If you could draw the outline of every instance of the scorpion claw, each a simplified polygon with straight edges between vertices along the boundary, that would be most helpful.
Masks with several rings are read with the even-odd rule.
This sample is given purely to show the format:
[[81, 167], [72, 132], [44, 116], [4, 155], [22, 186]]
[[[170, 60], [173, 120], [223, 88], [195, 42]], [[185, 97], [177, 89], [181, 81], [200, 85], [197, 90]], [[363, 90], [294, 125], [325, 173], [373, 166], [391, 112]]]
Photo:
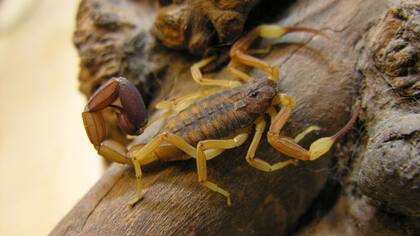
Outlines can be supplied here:
[[105, 139], [107, 135], [106, 124], [104, 119], [100, 112], [95, 112], [85, 111], [82, 113], [82, 117], [85, 129], [87, 134], [90, 141], [95, 147], [99, 147], [101, 143]]
[[143, 131], [144, 130], [143, 128], [139, 128], [132, 124], [128, 118], [126, 112], [122, 111], [118, 112], [117, 113], [117, 123], [120, 129], [124, 132], [129, 135], [140, 135]]
[[93, 112], [101, 110], [112, 104], [118, 97], [119, 85], [119, 81], [116, 79], [111, 79], [98, 88], [95, 92], [90, 98], [87, 104], [87, 106], [88, 110]]
[[119, 95], [124, 113], [125, 118], [135, 127], [139, 130], [146, 125], [148, 120], [147, 117], [147, 111], [142, 97], [137, 89], [131, 82], [124, 78], [118, 78], [120, 84], [119, 91]]
[[[117, 122], [119, 127], [126, 133], [130, 135], [138, 135], [143, 132], [143, 128], [147, 123], [147, 111], [141, 95], [134, 85], [125, 78], [120, 77], [111, 79], [101, 86], [98, 89], [91, 97], [88, 102], [86, 109], [86, 112], [97, 112], [108, 107], [112, 107], [117, 109]], [[119, 97], [122, 107], [113, 104]], [[88, 114], [83, 116], [85, 120], [92, 117], [95, 116]], [[98, 145], [96, 141], [94, 145]]]

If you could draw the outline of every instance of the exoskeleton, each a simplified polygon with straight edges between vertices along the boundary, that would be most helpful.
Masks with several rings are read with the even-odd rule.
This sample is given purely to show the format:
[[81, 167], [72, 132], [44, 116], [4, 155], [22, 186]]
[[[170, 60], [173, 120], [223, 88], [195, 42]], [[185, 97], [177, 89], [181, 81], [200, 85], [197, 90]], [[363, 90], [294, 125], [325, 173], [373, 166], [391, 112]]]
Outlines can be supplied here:
[[[339, 131], [330, 137], [320, 138], [311, 144], [309, 150], [304, 149], [298, 143], [307, 133], [320, 129], [314, 125], [308, 128], [293, 139], [282, 135], [281, 131], [289, 118], [296, 104], [293, 98], [277, 90], [278, 68], [269, 65], [257, 58], [245, 53], [251, 43], [257, 36], [268, 37], [277, 37], [289, 32], [299, 31], [318, 32], [314, 30], [300, 28], [287, 28], [276, 26], [261, 26], [256, 29], [233, 45], [231, 52], [232, 62], [230, 66], [232, 72], [247, 83], [242, 84], [236, 81], [203, 79], [200, 68], [212, 60], [207, 59], [193, 65], [191, 69], [194, 80], [203, 85], [217, 85], [229, 88], [215, 92], [200, 92], [175, 100], [158, 103], [159, 108], [177, 108], [172, 116], [168, 117], [165, 124], [159, 133], [146, 144], [133, 145], [128, 151], [123, 145], [106, 138], [105, 122], [100, 111], [110, 106], [116, 110], [118, 126], [125, 132], [132, 135], [137, 135], [141, 133], [147, 121], [146, 111], [141, 96], [133, 85], [127, 80], [123, 78], [113, 78], [102, 86], [98, 90], [90, 99], [85, 110], [82, 114], [85, 127], [91, 142], [102, 156], [111, 161], [134, 165], [137, 182], [136, 198], [132, 201], [132, 205], [141, 199], [141, 167], [156, 161], [167, 161], [195, 159], [197, 167], [198, 181], [208, 188], [225, 196], [229, 206], [231, 201], [229, 192], [208, 180], [206, 162], [211, 159], [216, 157], [225, 150], [237, 147], [243, 144], [251, 133], [251, 129], [255, 124], [255, 130], [252, 140], [245, 157], [246, 161], [252, 166], [261, 171], [270, 172], [278, 170], [294, 163], [298, 160], [315, 160], [327, 153], [337, 139], [350, 130], [357, 117], [356, 111], [349, 122]], [[272, 118], [267, 138], [272, 147], [293, 159], [270, 164], [254, 156], [266, 127], [265, 114]], [[266, 72], [268, 76], [264, 78], [254, 79], [236, 68], [239, 63], [259, 68]], [[119, 98], [121, 105], [114, 105]], [[280, 106], [281, 111], [277, 112], [276, 106]]]

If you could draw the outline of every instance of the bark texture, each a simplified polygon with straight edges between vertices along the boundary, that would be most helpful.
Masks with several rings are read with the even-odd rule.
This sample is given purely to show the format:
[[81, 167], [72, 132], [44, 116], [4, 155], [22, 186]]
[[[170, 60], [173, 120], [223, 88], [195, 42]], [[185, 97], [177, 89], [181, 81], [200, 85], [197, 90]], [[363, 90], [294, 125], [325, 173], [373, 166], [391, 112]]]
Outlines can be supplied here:
[[208, 48], [216, 43], [221, 45], [224, 44], [230, 45], [243, 31], [246, 20], [250, 11], [259, 1], [255, 0], [179, 0], [177, 1], [160, 1], [161, 6], [156, 17], [152, 32], [165, 46], [177, 49], [187, 49], [190, 53], [198, 55], [206, 54]]
[[420, 14], [420, 4], [406, 2], [399, 6], [389, 9], [385, 15], [367, 37], [369, 41], [357, 65], [363, 77], [361, 92], [363, 104], [366, 109], [363, 119], [366, 123], [367, 136], [372, 138], [366, 142], [366, 148], [357, 178], [361, 190], [367, 195], [382, 202], [395, 211], [407, 215], [420, 216], [420, 157], [420, 107], [417, 100], [420, 94]]
[[[418, 5], [406, 3], [395, 8], [389, 7], [399, 1], [392, 2], [369, 0], [345, 1], [299, 0], [274, 9], [266, 0], [257, 6], [273, 15], [260, 18], [270, 22], [290, 26], [304, 26], [322, 30], [330, 39], [308, 34], [296, 34], [268, 43], [276, 46], [263, 59], [281, 67], [281, 79], [278, 85], [281, 90], [297, 99], [298, 105], [284, 132], [292, 137], [310, 125], [319, 125], [323, 130], [308, 136], [303, 143], [305, 147], [318, 137], [332, 134], [346, 123], [356, 100], [361, 100], [364, 110], [359, 128], [336, 145], [329, 155], [314, 162], [300, 162], [298, 166], [289, 167], [274, 173], [263, 173], [249, 166], [244, 159], [250, 139], [242, 147], [227, 151], [222, 155], [208, 162], [209, 178], [232, 193], [233, 206], [229, 208], [221, 196], [202, 187], [197, 181], [194, 161], [155, 164], [144, 168], [144, 199], [132, 209], [126, 204], [135, 195], [135, 180], [132, 167], [113, 164], [104, 176], [54, 229], [51, 235], [158, 235], [211, 234], [279, 235], [297, 232], [303, 235], [309, 232], [323, 233], [322, 227], [334, 228], [327, 219], [339, 208], [348, 213], [355, 204], [378, 214], [347, 214], [338, 219], [341, 225], [351, 219], [355, 228], [331, 232], [388, 234], [411, 233], [418, 220], [419, 168], [418, 107], [415, 102], [418, 92]], [[190, 93], [200, 88], [192, 80], [188, 67], [198, 60], [182, 51], [168, 50], [155, 41], [149, 32], [155, 15], [172, 6], [168, 1], [161, 1], [161, 9], [152, 1], [108, 0], [83, 0], [80, 6], [74, 40], [81, 58], [81, 91], [89, 96], [99, 84], [112, 76], [122, 75], [134, 82], [150, 104], [151, 114], [158, 115], [152, 108], [157, 101]], [[271, 162], [285, 158], [273, 150], [264, 139], [256, 155]], [[145, 142], [158, 132], [160, 124], [156, 124], [135, 142]], [[405, 215], [397, 220], [380, 220], [390, 210]], [[222, 68], [210, 75], [214, 78], [234, 79]], [[257, 78], [265, 75], [254, 69], [250, 73]], [[389, 85], [399, 86], [398, 97]], [[173, 1], [177, 5], [187, 4], [195, 1]], [[115, 128], [111, 134], [115, 138], [118, 132]], [[340, 192], [339, 182], [344, 186], [344, 191]], [[116, 124], [110, 115], [109, 124]], [[202, 44], [205, 49], [213, 44]], [[231, 1], [207, 1], [227, 3]], [[410, 98], [402, 101], [401, 96]]]

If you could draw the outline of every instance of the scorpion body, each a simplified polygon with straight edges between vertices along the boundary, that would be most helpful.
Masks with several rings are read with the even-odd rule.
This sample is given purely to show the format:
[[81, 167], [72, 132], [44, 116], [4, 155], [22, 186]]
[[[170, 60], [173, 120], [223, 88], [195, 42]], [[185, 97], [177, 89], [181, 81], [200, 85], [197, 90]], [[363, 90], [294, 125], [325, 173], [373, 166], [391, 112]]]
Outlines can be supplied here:
[[[318, 31], [304, 28], [286, 28], [278, 26], [260, 26], [236, 42], [231, 51], [232, 63], [228, 66], [233, 74], [247, 83], [243, 84], [237, 81], [223, 80], [214, 80], [203, 78], [200, 69], [213, 59], [206, 59], [191, 66], [192, 78], [201, 85], [215, 85], [230, 88], [209, 96], [208, 93], [200, 91], [193, 96], [189, 95], [175, 101], [162, 102], [160, 107], [172, 109], [172, 117], [167, 117], [170, 112], [162, 116], [168, 118], [164, 126], [157, 135], [146, 144], [138, 144], [131, 147], [127, 150], [125, 146], [107, 138], [105, 122], [100, 111], [108, 107], [115, 109], [117, 116], [117, 124], [126, 134], [137, 135], [143, 132], [147, 119], [144, 103], [137, 89], [127, 80], [123, 78], [113, 78], [99, 88], [90, 99], [82, 115], [86, 131], [91, 142], [102, 156], [111, 161], [133, 165], [136, 173], [136, 197], [132, 203], [133, 205], [141, 199], [141, 166], [160, 160], [165, 161], [184, 160], [192, 158], [196, 160], [198, 179], [201, 184], [208, 188], [225, 196], [229, 206], [231, 201], [229, 192], [207, 180], [207, 169], [206, 162], [220, 154], [225, 150], [237, 147], [243, 144], [249, 136], [251, 126], [255, 125], [255, 133], [245, 158], [250, 165], [259, 170], [267, 172], [275, 171], [294, 163], [298, 160], [315, 160], [327, 153], [335, 142], [339, 138], [349, 131], [357, 118], [358, 112], [355, 112], [349, 122], [333, 136], [320, 138], [313, 142], [308, 150], [302, 147], [298, 143], [306, 134], [320, 128], [312, 125], [293, 139], [281, 134], [282, 129], [291, 115], [296, 104], [294, 99], [286, 94], [278, 93], [276, 81], [279, 77], [278, 68], [245, 53], [252, 42], [257, 36], [268, 38], [278, 37], [287, 33], [300, 31], [318, 33]], [[256, 158], [255, 154], [266, 126], [265, 113], [271, 117], [271, 124], [267, 135], [267, 139], [271, 146], [282, 153], [295, 159], [270, 164], [261, 159]], [[256, 67], [267, 73], [269, 78], [255, 79], [241, 71], [236, 67], [241, 64]], [[277, 112], [275, 105], [281, 105], [281, 110]], [[194, 103], [194, 96], [202, 99]], [[117, 99], [122, 103], [119, 105], [114, 104]]]
[[[196, 146], [201, 140], [222, 139], [231, 136], [244, 128], [251, 126], [257, 118], [263, 115], [271, 104], [272, 99], [276, 94], [275, 87], [275, 83], [271, 80], [263, 78], [255, 80], [252, 82], [233, 89], [223, 91], [202, 99], [197, 102], [173, 117], [169, 118], [166, 124], [160, 132], [167, 133], [177, 135], [191, 145]], [[152, 155], [157, 159], [161, 161], [166, 161], [183, 160], [191, 158], [184, 153], [178, 148], [172, 145], [161, 145], [153, 151]]]
[[168, 120], [162, 132], [172, 133], [181, 137], [191, 145], [196, 146], [198, 142], [202, 140], [223, 138], [229, 136], [239, 129], [249, 127], [259, 117], [264, 114], [267, 109], [271, 104], [272, 99], [276, 94], [274, 82], [265, 78], [255, 80], [251, 83], [229, 90], [214, 94], [199, 101], [177, 115]]

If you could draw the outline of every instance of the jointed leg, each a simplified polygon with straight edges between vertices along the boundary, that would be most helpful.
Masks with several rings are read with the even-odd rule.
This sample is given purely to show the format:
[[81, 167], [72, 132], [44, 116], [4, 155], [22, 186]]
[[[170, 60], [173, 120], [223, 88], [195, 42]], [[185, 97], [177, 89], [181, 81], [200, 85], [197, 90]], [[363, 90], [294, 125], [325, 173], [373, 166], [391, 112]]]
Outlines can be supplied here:
[[[231, 61], [228, 65], [228, 67], [227, 68], [230, 73], [239, 79], [244, 80], [242, 81], [248, 82], [255, 79], [240, 69], [246, 69], [244, 68], [240, 64], [233, 62], [235, 61]], [[246, 52], [250, 55], [261, 54], [266, 54], [271, 51], [272, 47], [271, 45], [268, 46], [264, 48], [255, 49], [251, 49]], [[262, 63], [266, 63], [264, 62], [262, 61]]]
[[246, 73], [240, 70], [236, 67], [235, 66], [236, 62], [235, 64], [233, 61], [229, 63], [227, 69], [228, 67], [228, 71], [237, 78], [242, 80], [246, 82], [253, 80], [253, 77], [252, 77]]
[[251, 49], [247, 50], [248, 54], [253, 55], [263, 54], [267, 54], [272, 50], [272, 46], [270, 45], [267, 46], [263, 48]]
[[156, 104], [155, 108], [158, 109], [169, 109], [166, 111], [158, 117], [154, 119], [149, 121], [146, 127], [150, 126], [155, 122], [162, 119], [165, 119], [170, 116], [174, 114], [176, 114], [184, 110], [190, 106], [192, 104], [198, 100], [203, 97], [206, 97], [210, 95], [220, 91], [220, 89], [212, 88], [213, 89], [209, 89], [203, 90], [198, 92], [183, 96], [174, 99], [166, 100], [162, 101]]
[[118, 142], [110, 139], [108, 139], [103, 141], [97, 149], [99, 155], [103, 156], [106, 159], [112, 162], [115, 162], [124, 164], [128, 164], [131, 162], [130, 161], [126, 156], [127, 151], [125, 146], [124, 146]]
[[[280, 96], [277, 96], [273, 99], [272, 106], [268, 108], [266, 112], [270, 117], [272, 121], [273, 124], [275, 119], [277, 112], [274, 107], [274, 105], [276, 105], [281, 104], [280, 100], [282, 99], [280, 94]], [[306, 135], [314, 131], [316, 131], [320, 130], [320, 127], [316, 126], [310, 126], [300, 133], [294, 138], [294, 141], [297, 143], [301, 141]], [[291, 105], [294, 106], [295, 101], [290, 101], [294, 104]]]
[[[295, 107], [296, 103], [292, 98], [284, 94], [279, 94], [274, 97], [272, 101], [272, 105], [269, 109], [268, 107], [266, 114], [267, 113], [270, 115], [271, 119], [271, 124], [276, 123], [276, 119], [277, 113], [274, 107], [275, 105], [279, 105], [283, 104], [284, 105], [282, 106], [287, 105], [292, 109]], [[311, 126], [307, 128], [302, 132], [300, 133], [293, 139], [296, 143], [300, 142], [306, 135], [314, 131], [317, 131], [321, 129], [317, 126]], [[281, 124], [279, 125], [283, 125], [285, 124]], [[289, 119], [287, 118], [288, 119], [283, 119], [285, 120]]]
[[136, 184], [136, 195], [135, 199], [132, 200], [129, 204], [130, 206], [134, 206], [136, 203], [142, 199], [142, 186], [141, 179], [142, 173], [140, 163], [139, 161], [133, 160], [133, 165], [135, 170]]
[[[156, 104], [155, 108], [158, 109], [166, 109], [170, 108], [176, 110], [179, 110], [187, 106], [201, 98], [204, 97], [208, 96], [212, 94], [220, 91], [220, 89], [206, 89], [208, 90], [204, 90], [197, 92], [193, 93], [183, 96], [171, 99], [162, 101]], [[174, 107], [178, 107], [176, 108], [174, 109]]]
[[269, 64], [255, 57], [248, 55], [250, 54], [248, 50], [251, 44], [259, 37], [268, 39], [280, 37], [288, 33], [293, 32], [308, 32], [322, 35], [322, 33], [316, 30], [307, 28], [288, 28], [276, 25], [261, 25], [250, 32], [245, 36], [240, 39], [233, 45], [231, 49], [230, 54], [232, 61], [236, 63], [241, 63], [253, 67], [258, 68], [267, 73], [270, 78], [277, 81], [279, 75], [278, 68], [275, 66], [273, 67]]
[[255, 154], [261, 139], [263, 133], [265, 129], [266, 123], [263, 117], [260, 117], [256, 122], [256, 129], [254, 137], [246, 155], [246, 159], [249, 164], [255, 168], [261, 170], [261, 171], [270, 172], [278, 170], [292, 164], [296, 163], [296, 160], [290, 160], [278, 162], [273, 165], [271, 165], [268, 163], [260, 159], [255, 158]]
[[294, 140], [297, 144], [298, 143], [308, 134], [314, 131], [319, 131], [320, 129], [320, 127], [316, 126], [310, 126], [307, 128], [302, 132], [295, 136]]
[[[232, 61], [235, 65], [240, 63], [253, 67], [258, 68], [266, 73], [270, 79], [275, 80], [275, 81], [279, 79], [279, 70], [278, 66], [275, 65], [273, 66], [266, 62], [260, 59], [247, 54], [247, 53], [237, 50], [232, 56]], [[239, 70], [232, 66], [228, 69], [236, 75], [240, 73], [236, 72]]]
[[270, 116], [271, 120], [275, 120], [274, 119], [277, 114], [277, 112], [275, 108], [273, 107], [275, 106], [271, 106], [267, 109], [266, 113]]
[[[129, 204], [133, 205], [138, 202], [141, 198], [142, 187], [141, 182], [141, 165], [149, 163], [157, 159], [154, 152], [164, 141], [170, 143], [190, 156], [197, 159], [198, 176], [201, 183], [212, 190], [218, 192], [227, 197], [229, 197], [228, 193], [224, 190], [217, 187], [217, 185], [207, 181], [206, 161], [213, 158], [223, 152], [223, 150], [239, 146], [246, 140], [248, 134], [241, 134], [232, 139], [226, 140], [209, 140], [200, 142], [197, 149], [192, 146], [179, 136], [168, 133], [163, 133], [153, 138], [148, 144], [139, 146], [139, 148], [132, 148], [128, 154], [132, 161], [136, 172], [136, 198]], [[228, 204], [230, 204], [230, 197], [228, 200]], [[197, 158], [199, 154], [201, 158]]]
[[282, 95], [280, 100], [282, 105], [282, 107], [280, 111], [272, 121], [268, 135], [267, 133], [268, 141], [274, 148], [280, 152], [285, 154], [291, 157], [302, 160], [315, 160], [323, 155], [328, 152], [336, 140], [342, 136], [350, 130], [357, 118], [358, 112], [354, 113], [350, 121], [339, 131], [335, 135], [328, 137], [321, 138], [313, 142], [310, 146], [309, 150], [307, 150], [296, 143], [296, 139], [299, 141], [305, 134], [316, 129], [315, 127], [311, 127], [305, 131], [304, 131], [303, 135], [298, 135], [295, 140], [285, 136], [281, 135], [281, 130], [291, 115], [294, 104], [294, 100], [290, 97], [286, 95]]
[[224, 140], [207, 140], [199, 142], [197, 146], [197, 159], [196, 157], [197, 167], [198, 179], [200, 183], [212, 190], [221, 194], [227, 198], [227, 203], [230, 207], [231, 204], [230, 193], [223, 189], [219, 187], [215, 184], [207, 180], [207, 172], [206, 161], [208, 158], [206, 155], [205, 150], [212, 149], [229, 149], [234, 148], [241, 145], [247, 140], [248, 134], [244, 133], [238, 135], [232, 139]]
[[198, 84], [206, 86], [219, 86], [231, 88], [237, 87], [241, 85], [241, 83], [237, 81], [225, 80], [216, 80], [205, 78], [204, 79], [200, 69], [205, 66], [209, 63], [215, 58], [211, 57], [200, 61], [194, 64], [191, 68], [191, 73], [193, 78]]
[[139, 148], [133, 148], [129, 151], [128, 155], [132, 160], [135, 169], [136, 177], [136, 186], [137, 186], [135, 199], [129, 205], [133, 205], [138, 202], [141, 198], [142, 187], [141, 182], [141, 165], [149, 163], [158, 158], [154, 154], [154, 150], [160, 146], [163, 141], [165, 141], [175, 146], [189, 155], [195, 158], [196, 154], [196, 149], [185, 141], [185, 140], [178, 136], [173, 134], [163, 133], [158, 135], [152, 139], [149, 143]]
[[168, 110], [164, 112], [158, 116], [150, 120], [149, 121], [147, 125], [146, 124], [146, 128], [151, 126], [156, 122], [160, 120], [165, 119], [172, 115], [178, 113], [174, 110]]

